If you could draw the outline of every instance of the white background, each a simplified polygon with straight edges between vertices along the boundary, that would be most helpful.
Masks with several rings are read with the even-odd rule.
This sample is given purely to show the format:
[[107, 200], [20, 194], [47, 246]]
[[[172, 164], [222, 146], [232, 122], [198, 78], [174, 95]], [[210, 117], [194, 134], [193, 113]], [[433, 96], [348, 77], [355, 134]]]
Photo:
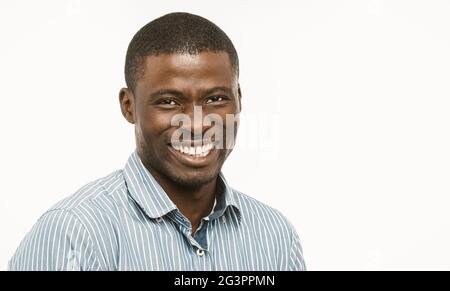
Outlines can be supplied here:
[[133, 128], [120, 115], [117, 91], [124, 85], [123, 68], [127, 45], [136, 31], [149, 21], [168, 12], [185, 11], [202, 15], [219, 25], [233, 40], [240, 56], [243, 97], [242, 125], [235, 151], [224, 166], [224, 172], [232, 186], [282, 211], [296, 227], [301, 237], [309, 270], [376, 269], [450, 269], [450, 113], [450, 1], [82, 1], [11, 1], [0, 1], [1, 148], [0, 153], [0, 269], [6, 269], [6, 265], [21, 240], [44, 211], [88, 182], [123, 167], [134, 146]]

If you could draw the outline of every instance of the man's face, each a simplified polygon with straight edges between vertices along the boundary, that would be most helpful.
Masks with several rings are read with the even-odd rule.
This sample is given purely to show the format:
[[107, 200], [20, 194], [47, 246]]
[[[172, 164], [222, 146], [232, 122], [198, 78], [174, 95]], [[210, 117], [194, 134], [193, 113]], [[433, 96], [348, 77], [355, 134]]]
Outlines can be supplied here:
[[[127, 119], [135, 124], [136, 139], [138, 152], [145, 166], [155, 175], [186, 187], [197, 187], [212, 181], [216, 178], [224, 162], [231, 151], [225, 146], [231, 142], [226, 138], [226, 130], [232, 126], [238, 127], [235, 121], [227, 123], [226, 114], [237, 115], [240, 111], [240, 92], [236, 74], [226, 53], [203, 52], [197, 55], [181, 54], [166, 54], [146, 57], [144, 75], [137, 81], [134, 93], [128, 92], [132, 97], [134, 103], [132, 120]], [[205, 124], [203, 118], [211, 114], [222, 119], [223, 124], [218, 128], [216, 123]], [[180, 116], [184, 116], [184, 122], [179, 123], [173, 122]], [[174, 142], [174, 137], [178, 137], [180, 132], [184, 134], [178, 139], [182, 144]], [[229, 139], [235, 139], [237, 127]], [[185, 122], [188, 116], [191, 122]], [[224, 147], [216, 146], [221, 143]], [[200, 110], [202, 115], [199, 119]], [[209, 134], [210, 138], [205, 137]], [[194, 120], [194, 111], [196, 115]]]

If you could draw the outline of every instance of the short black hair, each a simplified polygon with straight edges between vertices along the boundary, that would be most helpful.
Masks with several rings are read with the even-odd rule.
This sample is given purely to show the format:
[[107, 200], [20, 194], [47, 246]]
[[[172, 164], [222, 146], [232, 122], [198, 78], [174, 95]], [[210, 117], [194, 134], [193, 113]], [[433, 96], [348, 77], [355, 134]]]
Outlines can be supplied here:
[[239, 62], [236, 50], [232, 42], [222, 29], [210, 21], [200, 16], [188, 13], [177, 12], [164, 15], [148, 23], [137, 32], [132, 39], [128, 47], [125, 64], [125, 78], [127, 87], [134, 90], [137, 80], [142, 77], [144, 70], [144, 63], [145, 57], [152, 55], [180, 53], [181, 54], [190, 54], [195, 55], [205, 51], [216, 52], [226, 52], [230, 59], [231, 64], [237, 75], [239, 75]]

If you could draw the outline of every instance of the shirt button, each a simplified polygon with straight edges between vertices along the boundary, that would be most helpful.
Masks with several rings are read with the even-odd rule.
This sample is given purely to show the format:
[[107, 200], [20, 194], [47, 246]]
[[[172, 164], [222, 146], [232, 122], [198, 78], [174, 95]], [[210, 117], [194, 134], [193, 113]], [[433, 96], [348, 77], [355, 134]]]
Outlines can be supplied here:
[[222, 217], [222, 221], [225, 225], [226, 221], [226, 218], [224, 214]]
[[199, 249], [198, 248], [196, 252], [199, 257], [202, 257], [204, 254], [204, 250]]
[[158, 217], [157, 219], [156, 217], [156, 222], [159, 223], [162, 221], [162, 217]]

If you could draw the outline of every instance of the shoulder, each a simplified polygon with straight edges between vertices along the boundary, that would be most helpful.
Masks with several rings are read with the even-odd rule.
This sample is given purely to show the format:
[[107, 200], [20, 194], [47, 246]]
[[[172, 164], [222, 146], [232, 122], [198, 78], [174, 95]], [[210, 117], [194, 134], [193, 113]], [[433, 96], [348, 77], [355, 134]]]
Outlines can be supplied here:
[[245, 232], [252, 237], [252, 241], [259, 242], [258, 245], [264, 247], [263, 252], [267, 253], [271, 257], [273, 262], [277, 262], [279, 270], [304, 270], [306, 269], [303, 257], [303, 253], [299, 236], [293, 225], [290, 222], [281, 212], [251, 197], [233, 189], [233, 197], [236, 202], [241, 218], [241, 223], [244, 227]]
[[67, 224], [67, 218], [71, 218], [77, 224], [84, 228], [91, 237], [98, 237], [99, 234], [103, 235], [113, 233], [112, 228], [117, 225], [116, 220], [120, 202], [125, 204], [127, 192], [122, 170], [117, 170], [106, 176], [88, 183], [73, 194], [57, 203], [42, 215], [37, 224], [42, 224], [46, 227], [50, 227], [59, 226], [58, 229], [61, 233], [65, 231], [71, 226]]
[[243, 221], [249, 221], [254, 224], [255, 223], [259, 223], [263, 225], [267, 226], [273, 229], [278, 229], [280, 235], [291, 238], [294, 232], [295, 234], [295, 229], [286, 217], [278, 210], [256, 199], [237, 190], [232, 189], [233, 194]]
[[115, 209], [113, 205], [122, 195], [126, 195], [122, 171], [118, 170], [104, 177], [88, 183], [73, 194], [57, 203], [43, 214], [19, 246], [10, 262], [10, 269], [39, 270], [58, 270], [66, 268], [68, 257], [67, 251], [72, 250], [87, 256], [80, 259], [83, 269], [93, 266], [99, 267], [98, 258], [102, 254], [97, 239], [99, 235], [103, 236], [109, 229], [113, 224], [109, 223], [116, 216], [111, 212]]
[[60, 201], [50, 208], [47, 212], [53, 212], [57, 210], [63, 210], [71, 212], [75, 212], [80, 209], [93, 207], [104, 201], [112, 199], [116, 194], [122, 190], [125, 183], [122, 170], [117, 170], [106, 176], [95, 180], [88, 183], [75, 192], [75, 193]]

